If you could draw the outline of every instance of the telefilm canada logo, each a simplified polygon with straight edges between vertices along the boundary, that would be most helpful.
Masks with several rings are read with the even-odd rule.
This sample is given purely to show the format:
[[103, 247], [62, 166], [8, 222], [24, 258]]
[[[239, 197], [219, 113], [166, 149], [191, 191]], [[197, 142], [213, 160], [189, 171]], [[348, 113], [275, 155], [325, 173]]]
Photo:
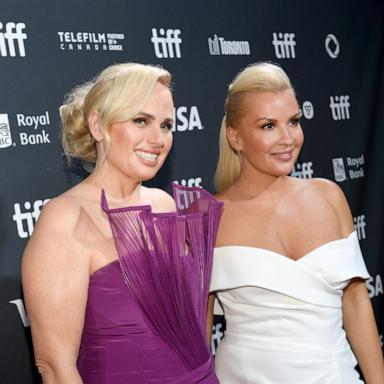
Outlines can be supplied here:
[[226, 40], [222, 37], [218, 37], [216, 33], [213, 38], [208, 38], [208, 46], [210, 55], [250, 55], [250, 45], [248, 41], [232, 41]]
[[0, 22], [0, 56], [3, 57], [18, 57], [16, 56], [25, 57], [26, 55], [25, 46], [24, 42], [27, 38], [27, 34], [24, 32], [26, 27], [25, 23], [21, 23], [9, 22], [6, 23]]
[[273, 32], [273, 37], [272, 42], [275, 52], [276, 57], [279, 59], [293, 59], [296, 57], [295, 48], [296, 44], [295, 37], [295, 33], [281, 33]]
[[123, 51], [124, 48], [123, 44], [125, 37], [124, 33], [101, 32], [84, 32], [62, 31], [57, 32], [59, 40], [59, 46], [62, 51]]
[[365, 177], [364, 171], [364, 167], [365, 161], [364, 154], [362, 154], [358, 157], [353, 158], [351, 157], [346, 157], [344, 162], [344, 158], [333, 158], [332, 161], [334, 173], [335, 181], [342, 182], [348, 179], [357, 179]]
[[156, 57], [161, 59], [166, 58], [182, 58], [181, 49], [182, 40], [181, 35], [181, 29], [176, 29], [152, 28], [152, 33], [151, 42], [153, 43], [155, 55]]

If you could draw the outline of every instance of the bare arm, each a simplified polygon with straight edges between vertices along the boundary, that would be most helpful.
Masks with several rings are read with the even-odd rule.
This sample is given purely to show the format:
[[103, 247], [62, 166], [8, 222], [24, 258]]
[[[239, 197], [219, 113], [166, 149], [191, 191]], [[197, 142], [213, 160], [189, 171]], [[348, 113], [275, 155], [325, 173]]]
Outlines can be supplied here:
[[210, 293], [208, 297], [207, 314], [207, 340], [209, 348], [211, 345], [212, 331], [213, 323], [213, 319], [214, 313], [213, 315], [214, 305], [215, 295], [214, 293]]
[[350, 343], [358, 361], [367, 384], [384, 384], [384, 364], [381, 346], [370, 299], [364, 282], [359, 279], [354, 279], [347, 287], [344, 292], [343, 301], [343, 321], [345, 330]]
[[[384, 384], [384, 365], [383, 356], [376, 324], [370, 299], [364, 281], [358, 278], [354, 278], [344, 290], [343, 303], [343, 324], [349, 341], [358, 361], [360, 367], [364, 375], [367, 384]], [[342, 231], [345, 236], [349, 235], [354, 229], [352, 216], [347, 202], [343, 193], [338, 186], [332, 184], [328, 186], [328, 196], [338, 215]]]
[[65, 204], [53, 200], [42, 212], [34, 233], [25, 250], [22, 263], [22, 277], [24, 293], [28, 315], [30, 320], [36, 364], [45, 384], [79, 384], [83, 383], [77, 370], [76, 365], [83, 325], [87, 294], [89, 274], [89, 260], [82, 254], [73, 236], [74, 221], [76, 217]]

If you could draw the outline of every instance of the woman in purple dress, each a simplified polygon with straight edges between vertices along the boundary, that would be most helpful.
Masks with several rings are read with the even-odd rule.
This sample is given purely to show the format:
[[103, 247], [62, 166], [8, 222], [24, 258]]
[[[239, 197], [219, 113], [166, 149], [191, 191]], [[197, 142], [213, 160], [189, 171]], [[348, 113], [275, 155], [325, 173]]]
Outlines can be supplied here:
[[212, 361], [205, 334], [205, 320], [212, 251], [221, 204], [200, 188], [186, 188], [174, 185], [174, 199], [161, 190], [143, 187], [141, 183], [155, 176], [165, 160], [172, 145], [173, 103], [170, 87], [171, 75], [165, 70], [154, 66], [129, 63], [113, 65], [105, 70], [93, 81], [74, 89], [60, 110], [63, 126], [63, 143], [68, 158], [82, 159], [91, 173], [87, 178], [46, 205], [23, 256], [22, 273], [24, 292], [32, 333], [36, 363], [45, 383], [75, 384], [218, 383], [212, 368]]

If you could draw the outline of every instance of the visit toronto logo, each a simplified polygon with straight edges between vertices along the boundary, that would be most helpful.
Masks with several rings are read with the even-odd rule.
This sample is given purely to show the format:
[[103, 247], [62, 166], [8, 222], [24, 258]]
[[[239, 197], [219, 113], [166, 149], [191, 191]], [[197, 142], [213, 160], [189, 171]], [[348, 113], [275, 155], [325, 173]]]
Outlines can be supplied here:
[[222, 37], [220, 37], [215, 34], [213, 38], [208, 38], [208, 46], [210, 55], [250, 55], [250, 45], [248, 41], [232, 41], [226, 40]]

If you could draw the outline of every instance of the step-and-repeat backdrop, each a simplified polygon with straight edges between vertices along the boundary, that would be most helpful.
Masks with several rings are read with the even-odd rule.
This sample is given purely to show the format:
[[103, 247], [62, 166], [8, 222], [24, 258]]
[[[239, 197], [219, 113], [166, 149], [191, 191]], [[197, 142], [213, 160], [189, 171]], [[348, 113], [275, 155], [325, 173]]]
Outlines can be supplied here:
[[[0, 382], [6, 384], [41, 383], [34, 366], [28, 317], [25, 311], [20, 280], [20, 261], [23, 250], [43, 206], [48, 200], [78, 182], [86, 174], [80, 168], [68, 169], [63, 160], [59, 137], [60, 129], [58, 110], [66, 93], [75, 85], [87, 80], [112, 63], [133, 61], [163, 65], [173, 73], [175, 104], [174, 147], [168, 161], [157, 178], [150, 184], [169, 189], [172, 179], [189, 186], [202, 186], [213, 192], [212, 180], [218, 153], [218, 133], [227, 86], [236, 73], [250, 63], [262, 60], [279, 62], [289, 74], [296, 88], [302, 109], [306, 143], [292, 174], [301, 178], [324, 177], [337, 182], [345, 192], [351, 206], [357, 232], [371, 276], [367, 285], [375, 310], [381, 337], [384, 330], [384, 298], [383, 294], [384, 254], [383, 228], [384, 146], [384, 6], [381, 1], [319, 0], [309, 2], [269, 0], [154, 1], [144, 0], [135, 2], [78, 0], [54, 1], [2, 0], [0, 4], [0, 336]], [[213, 351], [222, 338], [225, 326], [220, 314], [214, 326], [212, 346]]]

